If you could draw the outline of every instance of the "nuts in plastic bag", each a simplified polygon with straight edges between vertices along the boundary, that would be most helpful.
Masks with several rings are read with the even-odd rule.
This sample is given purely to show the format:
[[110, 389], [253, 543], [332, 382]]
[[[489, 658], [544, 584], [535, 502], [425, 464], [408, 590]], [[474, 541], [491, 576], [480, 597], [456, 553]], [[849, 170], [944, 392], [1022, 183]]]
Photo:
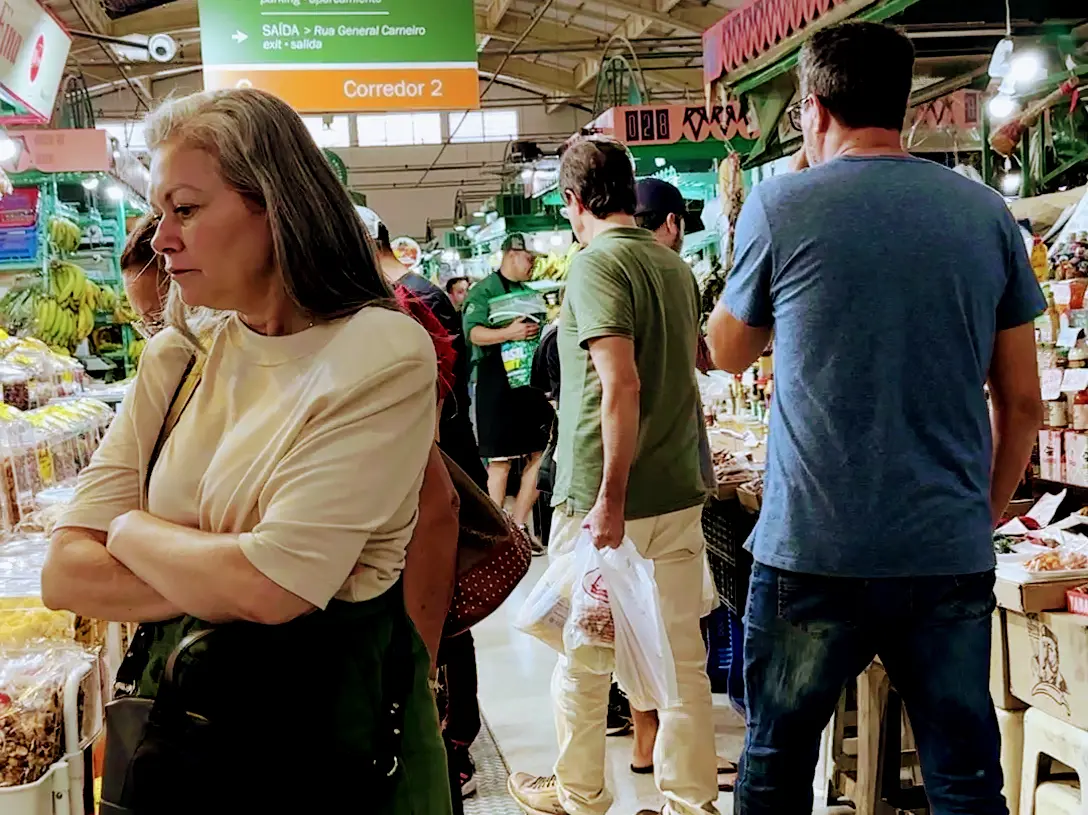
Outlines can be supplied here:
[[50, 767], [63, 756], [63, 692], [65, 683], [71, 672], [91, 659], [83, 650], [73, 646], [0, 652], [0, 788], [34, 783], [47, 773]]

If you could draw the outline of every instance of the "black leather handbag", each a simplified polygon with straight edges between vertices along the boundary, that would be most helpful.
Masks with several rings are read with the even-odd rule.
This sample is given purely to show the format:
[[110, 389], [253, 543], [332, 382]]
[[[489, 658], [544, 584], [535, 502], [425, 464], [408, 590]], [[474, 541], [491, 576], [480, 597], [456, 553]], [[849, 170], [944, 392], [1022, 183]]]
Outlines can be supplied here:
[[217, 761], [215, 740], [208, 719], [185, 709], [176, 681], [177, 661], [197, 643], [214, 633], [214, 629], [205, 629], [188, 634], [171, 653], [154, 699], [130, 697], [115, 700], [106, 706], [106, 745], [100, 815], [144, 815], [153, 812], [163, 812], [171, 797], [179, 801], [177, 780], [200, 778], [206, 784], [209, 769], [222, 765]]

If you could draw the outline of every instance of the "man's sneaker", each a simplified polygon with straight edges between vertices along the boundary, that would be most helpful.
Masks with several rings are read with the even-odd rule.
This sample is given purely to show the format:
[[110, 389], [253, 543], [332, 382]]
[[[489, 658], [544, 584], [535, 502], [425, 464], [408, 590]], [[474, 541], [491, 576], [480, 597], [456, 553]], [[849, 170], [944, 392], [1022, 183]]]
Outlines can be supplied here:
[[626, 697], [614, 682], [610, 691], [606, 732], [607, 736], [614, 737], [624, 736], [630, 733], [634, 727], [629, 703]]
[[449, 750], [451, 768], [458, 774], [463, 799], [468, 798], [478, 791], [478, 783], [476, 777], [476, 767], [467, 747], [454, 746]]
[[530, 815], [568, 815], [559, 802], [557, 782], [555, 776], [539, 777], [524, 773], [515, 773], [508, 779], [508, 792], [522, 810]]
[[520, 528], [526, 537], [530, 541], [532, 557], [538, 557], [546, 555], [548, 551], [546, 546], [534, 536], [532, 534], [527, 524], [522, 524]]

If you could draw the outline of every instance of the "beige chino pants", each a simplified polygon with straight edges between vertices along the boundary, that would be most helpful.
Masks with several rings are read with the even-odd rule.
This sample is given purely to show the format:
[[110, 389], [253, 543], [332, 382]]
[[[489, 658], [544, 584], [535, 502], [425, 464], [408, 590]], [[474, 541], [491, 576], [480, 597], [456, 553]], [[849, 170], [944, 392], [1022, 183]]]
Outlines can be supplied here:
[[[705, 541], [701, 533], [701, 505], [667, 515], [627, 522], [626, 533], [642, 555], [653, 560], [665, 624], [675, 662], [679, 705], [660, 712], [660, 727], [654, 751], [655, 781], [668, 803], [665, 812], [669, 815], [692, 815], [717, 812], [714, 804], [718, 796], [712, 696], [706, 668], [707, 656], [700, 628], [700, 617], [703, 612], [703, 573], [705, 566]], [[611, 674], [598, 672], [561, 655], [553, 675], [552, 692], [560, 754], [555, 767], [561, 804], [569, 815], [605, 815], [613, 801], [605, 780], [606, 726]], [[572, 550], [579, 536], [584, 516], [570, 516], [557, 509], [554, 514], [549, 553], [553, 558]], [[593, 660], [595, 667], [615, 664], [611, 649], [603, 649], [602, 660]]]

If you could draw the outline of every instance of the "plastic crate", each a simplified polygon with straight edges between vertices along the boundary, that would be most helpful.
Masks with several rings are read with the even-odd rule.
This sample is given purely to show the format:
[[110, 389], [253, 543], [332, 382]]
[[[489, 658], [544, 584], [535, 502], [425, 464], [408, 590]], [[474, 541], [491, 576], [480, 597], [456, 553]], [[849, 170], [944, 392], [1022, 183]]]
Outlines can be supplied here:
[[755, 525], [756, 516], [744, 509], [736, 499], [720, 501], [712, 499], [707, 502], [702, 512], [702, 529], [707, 545], [707, 557], [716, 588], [723, 605], [740, 618], [744, 614], [753, 557], [743, 548]]
[[23, 228], [0, 228], [0, 262], [32, 261], [36, 259], [38, 253], [39, 235], [37, 227]]
[[744, 653], [744, 634], [742, 620], [726, 608], [722, 607], [714, 611], [708, 619], [707, 633], [708, 671], [713, 692], [727, 694], [735, 707], [743, 713], [744, 707], [744, 690], [743, 675]]

